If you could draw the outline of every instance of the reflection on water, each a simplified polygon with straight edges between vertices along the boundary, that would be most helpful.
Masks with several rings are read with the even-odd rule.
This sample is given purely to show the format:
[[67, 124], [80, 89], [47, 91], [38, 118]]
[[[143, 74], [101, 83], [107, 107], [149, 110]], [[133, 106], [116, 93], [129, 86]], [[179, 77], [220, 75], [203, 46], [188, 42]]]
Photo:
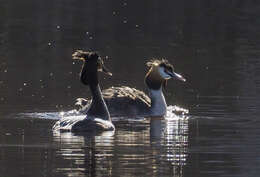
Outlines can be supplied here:
[[86, 174], [92, 176], [115, 176], [119, 174], [124, 174], [124, 176], [150, 176], [167, 175], [182, 176], [183, 168], [186, 164], [188, 140], [188, 121], [187, 117], [174, 117], [174, 119], [148, 118], [138, 122], [129, 120], [115, 122], [116, 128], [117, 128], [115, 132], [105, 132], [99, 135], [80, 134], [76, 135], [72, 133], [55, 133], [53, 136], [53, 141], [60, 147], [56, 153], [59, 157], [67, 161], [71, 164], [69, 168], [67, 167], [64, 168], [58, 167], [54, 170], [58, 173], [66, 174], [68, 176], [85, 176]]
[[[24, 176], [29, 177], [42, 176], [46, 177], [83, 176], [175, 176], [224, 177], [228, 176], [241, 177], [254, 177], [259, 176], [260, 133], [259, 129], [260, 85], [260, 47], [259, 43], [260, 31], [260, 1], [225, 0], [211, 1], [207, 0], [185, 1], [159, 0], [143, 1], [132, 0], [123, 2], [119, 0], [110, 1], [62, 0], [28, 0], [26, 1], [3, 1], [0, 6], [0, 176]], [[187, 79], [187, 83], [168, 82], [165, 97], [168, 104], [179, 104], [190, 109], [190, 116], [188, 120], [184, 118], [168, 120], [152, 119], [143, 119], [134, 121], [114, 119], [117, 129], [113, 135], [99, 135], [53, 134], [51, 127], [59, 116], [57, 112], [71, 110], [76, 97], [88, 97], [89, 91], [78, 81], [79, 63], [72, 63], [71, 56], [72, 51], [81, 48], [98, 50], [102, 56], [108, 56], [107, 66], [113, 73], [113, 77], [109, 79], [100, 75], [102, 88], [125, 85], [144, 90], [143, 78], [146, 71], [144, 64], [147, 60], [155, 57], [167, 59], [174, 64], [176, 71], [182, 73]], [[18, 114], [23, 112], [36, 113], [30, 114]]]

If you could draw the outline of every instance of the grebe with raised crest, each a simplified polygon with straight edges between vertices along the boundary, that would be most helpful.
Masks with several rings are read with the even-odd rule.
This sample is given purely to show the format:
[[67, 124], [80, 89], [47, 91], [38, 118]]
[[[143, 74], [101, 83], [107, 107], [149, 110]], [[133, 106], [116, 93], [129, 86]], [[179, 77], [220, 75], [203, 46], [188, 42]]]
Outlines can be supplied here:
[[[149, 96], [148, 96], [142, 91], [126, 86], [116, 87], [112, 87], [102, 91], [103, 96], [106, 103], [110, 112], [111, 116], [164, 116], [167, 111], [167, 106], [163, 92], [163, 87], [166, 86], [168, 79], [174, 78], [184, 82], [187, 80], [182, 76], [174, 72], [173, 66], [167, 60], [164, 59], [160, 60], [151, 60], [145, 64], [150, 68], [145, 76], [145, 82], [148, 88]], [[76, 104], [78, 111], [83, 113], [88, 109], [90, 101], [82, 98], [78, 98]], [[186, 110], [181, 108], [179, 111]]]
[[53, 130], [70, 131], [74, 132], [91, 131], [99, 131], [114, 130], [115, 128], [111, 120], [109, 112], [106, 104], [102, 96], [101, 90], [99, 85], [98, 76], [98, 71], [104, 72], [110, 75], [112, 75], [105, 67], [103, 61], [96, 52], [86, 52], [81, 50], [77, 50], [72, 56], [74, 60], [75, 59], [82, 60], [83, 64], [82, 69], [80, 75], [80, 79], [83, 84], [89, 86], [92, 95], [92, 99], [88, 107], [85, 112], [86, 115], [82, 116], [67, 116], [63, 117], [58, 121], [57, 121], [53, 127]]

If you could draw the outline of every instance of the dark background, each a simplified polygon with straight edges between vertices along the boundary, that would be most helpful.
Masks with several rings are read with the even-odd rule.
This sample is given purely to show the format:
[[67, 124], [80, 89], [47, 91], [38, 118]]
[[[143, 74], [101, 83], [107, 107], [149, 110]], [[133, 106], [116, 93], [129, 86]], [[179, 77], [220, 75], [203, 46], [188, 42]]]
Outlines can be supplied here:
[[[260, 135], [259, 127], [260, 50], [260, 0], [187, 0], [179, 1], [167, 0], [163, 1], [151, 0], [115, 0], [111, 1], [103, 0], [0, 0], [0, 176], [126, 176], [179, 176], [205, 177], [212, 176], [225, 177], [229, 176], [254, 177], [259, 176]], [[71, 134], [54, 135], [51, 129], [54, 122], [48, 118], [58, 118], [58, 112], [72, 110], [76, 97], [90, 97], [88, 88], [80, 83], [78, 76], [82, 62], [71, 60], [71, 53], [77, 49], [97, 50], [103, 58], [108, 57], [105, 63], [112, 73], [113, 77], [100, 74], [101, 87], [128, 85], [146, 91], [143, 81], [147, 69], [145, 63], [153, 58], [167, 58], [175, 67], [175, 71], [181, 74], [187, 79], [186, 83], [170, 80], [165, 94], [168, 105], [179, 105], [190, 110], [188, 119], [179, 119], [167, 122], [161, 127], [146, 121], [136, 122], [128, 120], [115, 120], [116, 131], [114, 136], [79, 136]]]
[[205, 0], [176, 2], [172, 1], [110, 1], [100, 0], [94, 1], [76, 0], [16, 1], [1, 2], [0, 9], [0, 103], [1, 111], [7, 110], [6, 105], [23, 110], [42, 109], [55, 110], [54, 106], [70, 108], [75, 98], [88, 96], [88, 90], [77, 80], [81, 62], [75, 62], [74, 66], [70, 56], [75, 49], [98, 50], [103, 57], [107, 56], [106, 65], [114, 74], [112, 78], [101, 75], [103, 89], [112, 86], [128, 85], [141, 89], [146, 89], [143, 80], [146, 70], [145, 62], [153, 58], [165, 58], [174, 64], [176, 71], [183, 74], [187, 79], [186, 83], [175, 81], [168, 82], [167, 98], [172, 104], [176, 102], [189, 108], [194, 104], [182, 100], [186, 98], [193, 99], [199, 96], [255, 96], [259, 88], [259, 62], [258, 58], [259, 52], [259, 1], [217, 1]]

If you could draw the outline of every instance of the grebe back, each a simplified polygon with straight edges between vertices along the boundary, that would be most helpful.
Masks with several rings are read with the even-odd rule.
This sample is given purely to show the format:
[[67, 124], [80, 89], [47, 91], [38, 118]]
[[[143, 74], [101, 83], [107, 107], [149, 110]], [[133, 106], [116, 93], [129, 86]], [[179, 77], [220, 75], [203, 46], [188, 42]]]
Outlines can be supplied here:
[[[152, 60], [146, 63], [149, 69], [145, 77], [145, 84], [147, 85], [149, 92], [149, 96], [142, 91], [132, 88], [126, 86], [116, 87], [112, 87], [102, 91], [103, 96], [106, 103], [108, 107], [109, 111], [112, 116], [164, 116], [166, 113], [167, 105], [162, 90], [163, 86], [166, 86], [168, 80], [172, 78], [176, 78], [177, 79], [186, 82], [185, 78], [178, 74], [174, 72], [174, 68], [168, 61], [163, 59], [164, 60]], [[88, 101], [82, 98], [78, 99], [76, 104], [79, 108], [80, 113], [86, 111], [88, 106]]]

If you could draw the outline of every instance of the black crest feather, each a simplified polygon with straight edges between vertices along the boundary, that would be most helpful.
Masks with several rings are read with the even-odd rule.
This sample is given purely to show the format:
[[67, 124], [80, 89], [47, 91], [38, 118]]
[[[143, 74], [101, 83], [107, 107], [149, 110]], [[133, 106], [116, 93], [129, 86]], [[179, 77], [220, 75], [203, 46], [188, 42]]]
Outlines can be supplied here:
[[157, 66], [161, 66], [164, 67], [172, 71], [174, 70], [174, 68], [172, 64], [170, 64], [168, 60], [164, 59], [159, 60], [157, 59], [153, 59], [149, 61], [145, 64], [149, 67]]

